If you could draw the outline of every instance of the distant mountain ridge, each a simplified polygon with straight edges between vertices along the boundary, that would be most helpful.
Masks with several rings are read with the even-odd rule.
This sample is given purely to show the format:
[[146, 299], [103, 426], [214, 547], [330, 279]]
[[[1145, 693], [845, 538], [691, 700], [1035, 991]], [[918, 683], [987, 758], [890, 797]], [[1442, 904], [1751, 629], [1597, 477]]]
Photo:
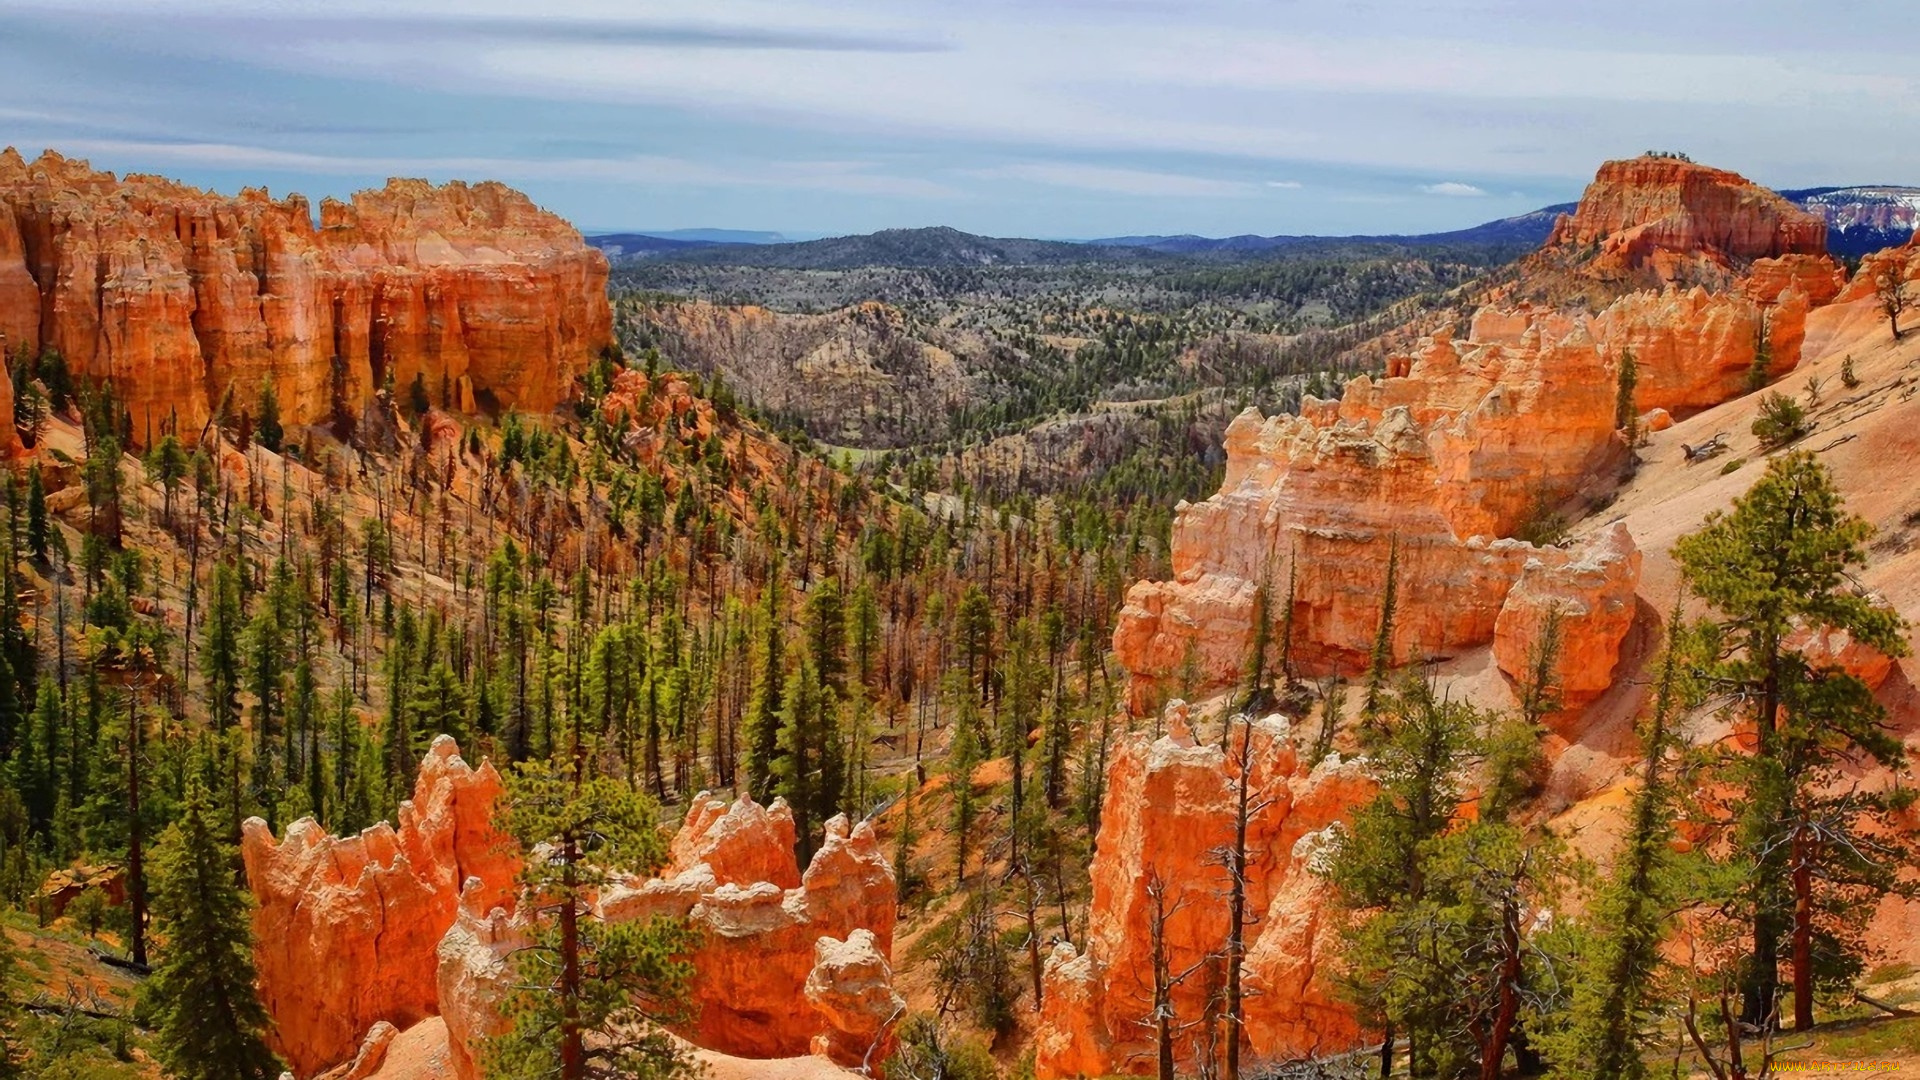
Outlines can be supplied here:
[[[1130, 248], [1109, 249], [1075, 242], [985, 237], [942, 226], [884, 230], [870, 234], [777, 244], [696, 244], [676, 249], [660, 249], [644, 257], [680, 262], [711, 264], [733, 264], [782, 269], [846, 269], [869, 266], [921, 269], [975, 266], [1015, 266], [1052, 265], [1155, 257], [1154, 251]], [[588, 242], [607, 250], [606, 237], [589, 237]]]
[[1782, 196], [1825, 218], [1828, 224], [1828, 251], [1837, 256], [1859, 256], [1905, 244], [1920, 226], [1920, 187], [1896, 185], [1858, 185], [1845, 187], [1827, 187], [1781, 191]]
[[[987, 237], [945, 226], [882, 230], [875, 233], [788, 242], [779, 233], [716, 229], [688, 229], [657, 233], [623, 233], [588, 236], [586, 241], [615, 258], [805, 270], [835, 270], [880, 266], [912, 269], [1059, 265], [1161, 259], [1247, 260], [1288, 253], [1305, 253], [1359, 245], [1378, 245], [1412, 249], [1453, 247], [1514, 248], [1513, 258], [1546, 242], [1561, 214], [1572, 213], [1577, 204], [1567, 202], [1457, 230], [1423, 234], [1367, 234], [1340, 236], [1247, 234], [1218, 238], [1191, 235], [1133, 235], [1074, 241]], [[1920, 186], [1857, 185], [1789, 190], [1778, 194], [1828, 221], [1828, 249], [1837, 256], [1854, 257], [1907, 243], [1920, 223]]]

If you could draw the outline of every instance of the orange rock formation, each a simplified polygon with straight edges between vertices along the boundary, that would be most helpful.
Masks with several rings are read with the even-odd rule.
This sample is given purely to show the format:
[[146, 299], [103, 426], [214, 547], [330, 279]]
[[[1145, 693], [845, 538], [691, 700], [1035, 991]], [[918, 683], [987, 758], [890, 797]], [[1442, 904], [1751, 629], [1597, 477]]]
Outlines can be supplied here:
[[[896, 914], [894, 877], [870, 827], [838, 818], [828, 823], [825, 842], [802, 875], [794, 858], [794, 822], [782, 800], [764, 808], [748, 799], [733, 803], [705, 794], [696, 798], [671, 848], [672, 862], [660, 876], [614, 887], [601, 898], [598, 915], [613, 922], [663, 917], [688, 919], [702, 937], [692, 956], [691, 1018], [678, 1032], [700, 1047], [744, 1057], [771, 1058], [820, 1053], [849, 1066], [884, 1060], [903, 1003], [892, 991], [890, 957]], [[477, 1080], [471, 1065], [474, 1044], [499, 1025], [493, 1010], [508, 972], [505, 957], [524, 937], [524, 928], [503, 912], [463, 898], [459, 918], [439, 948], [440, 1003], [462, 1078]]]
[[[1397, 604], [1392, 645], [1396, 661], [1489, 643], [1508, 590], [1532, 559], [1557, 568], [1571, 556], [1509, 538], [1545, 506], [1604, 488], [1625, 448], [1614, 428], [1614, 377], [1582, 323], [1550, 312], [1485, 310], [1475, 320], [1472, 340], [1460, 344], [1438, 334], [1418, 356], [1390, 362], [1387, 379], [1354, 379], [1339, 403], [1308, 399], [1299, 418], [1242, 413], [1226, 432], [1227, 470], [1220, 494], [1201, 504], [1181, 507], [1173, 531], [1173, 582], [1140, 582], [1130, 591], [1115, 633], [1114, 650], [1133, 676], [1130, 706], [1148, 712], [1192, 660], [1207, 686], [1225, 685], [1243, 672], [1253, 632], [1256, 591], [1266, 581], [1275, 601], [1268, 606], [1277, 631], [1285, 618], [1285, 587], [1293, 577], [1293, 658], [1306, 669], [1353, 669], [1363, 664], [1376, 632], [1389, 563], [1396, 565]], [[1571, 619], [1568, 634], [1585, 632]]]
[[[1162, 884], [1169, 969], [1180, 973], [1219, 953], [1228, 933], [1228, 879], [1219, 854], [1234, 835], [1238, 754], [1196, 742], [1178, 720], [1165, 738], [1136, 737], [1120, 745], [1112, 762], [1091, 879], [1093, 889], [1084, 949], [1056, 944], [1045, 968], [1044, 1003], [1035, 1036], [1037, 1077], [1048, 1078], [1151, 1071], [1155, 1046], [1152, 1029], [1141, 1022], [1151, 1010], [1153, 882]], [[1372, 791], [1361, 768], [1334, 755], [1317, 764], [1298, 760], [1286, 721], [1273, 717], [1253, 723], [1249, 783], [1255, 809], [1248, 822], [1247, 1049], [1262, 1058], [1347, 1049], [1362, 1039], [1350, 1009], [1336, 1000], [1331, 985], [1318, 973], [1331, 955], [1333, 927], [1321, 921], [1325, 883], [1308, 869], [1324, 831]], [[1173, 989], [1173, 1006], [1180, 1031], [1177, 1059], [1183, 1074], [1191, 1068], [1207, 1033], [1202, 1022], [1218, 984], [1197, 973]]]
[[1827, 229], [1824, 219], [1733, 173], [1675, 158], [1647, 156], [1605, 163], [1584, 193], [1575, 213], [1561, 216], [1547, 244], [1551, 247], [1593, 248], [1589, 268], [1594, 277], [1689, 282], [1715, 280], [1713, 271], [1739, 267], [1758, 259], [1797, 254], [1824, 255]]
[[310, 818], [294, 823], [277, 844], [264, 821], [250, 818], [243, 827], [242, 853], [249, 883], [258, 903], [254, 919], [255, 954], [262, 1000], [274, 1019], [273, 1046], [299, 1076], [308, 1077], [351, 1058], [368, 1030], [383, 1020], [402, 1030], [439, 1011], [434, 958], [442, 937], [454, 921], [461, 882], [468, 882], [474, 904], [509, 904], [518, 864], [515, 847], [493, 829], [492, 812], [502, 781], [489, 763], [470, 769], [450, 736], [437, 737], [423, 762], [411, 801], [400, 804], [398, 829], [383, 822], [353, 837], [334, 838]]
[[1621, 643], [1634, 622], [1642, 559], [1625, 525], [1616, 523], [1568, 560], [1530, 559], [1504, 602], [1496, 622], [1492, 651], [1501, 670], [1518, 682], [1530, 677], [1539, 644], [1547, 639], [1551, 624], [1558, 623], [1550, 680], [1566, 710], [1576, 708], [1603, 694], [1610, 686]]
[[391, 180], [384, 189], [321, 203], [318, 229], [304, 197], [275, 200], [256, 188], [229, 198], [156, 177], [131, 175], [121, 180], [49, 151], [29, 165], [12, 148], [0, 153], [0, 333], [11, 348], [57, 348], [79, 376], [113, 379], [138, 444], [170, 429], [191, 441], [229, 390], [239, 410], [251, 409], [263, 380], [274, 380], [285, 422], [321, 422], [340, 408], [354, 417], [388, 378], [403, 389], [419, 377], [438, 404], [485, 403], [531, 411], [548, 411], [563, 398], [590, 356], [612, 342], [605, 256], [586, 246], [574, 229], [504, 185]]
[[[1736, 175], [1675, 159], [1649, 157], [1604, 165], [1574, 214], [1562, 217], [1547, 248], [1527, 265], [1542, 278], [1613, 281], [1593, 314], [1507, 299], [1478, 311], [1463, 342], [1438, 333], [1412, 356], [1391, 356], [1383, 379], [1354, 379], [1338, 403], [1308, 398], [1297, 418], [1244, 414], [1227, 429], [1227, 472], [1219, 495], [1179, 511], [1173, 534], [1173, 580], [1134, 585], [1115, 632], [1114, 651], [1132, 674], [1129, 708], [1149, 712], [1183, 673], [1198, 671], [1202, 690], [1227, 685], [1244, 672], [1259, 587], [1268, 584], [1275, 633], [1287, 619], [1283, 589], [1294, 583], [1292, 659], [1308, 671], [1358, 668], [1371, 650], [1390, 560], [1399, 566], [1392, 652], [1396, 663], [1500, 642], [1502, 670], [1515, 673], [1544, 598], [1557, 596], [1579, 615], [1565, 624], [1570, 703], [1603, 691], [1632, 612], [1637, 559], [1532, 548], [1511, 538], [1548, 509], [1592, 503], [1613, 489], [1624, 449], [1614, 430], [1619, 372], [1628, 354], [1637, 366], [1634, 412], [1672, 421], [1746, 393], [1756, 372], [1775, 379], [1799, 365], [1810, 309], [1840, 297], [1845, 277], [1825, 252], [1822, 220]], [[1510, 589], [1535, 562], [1530, 585], [1498, 631]]]

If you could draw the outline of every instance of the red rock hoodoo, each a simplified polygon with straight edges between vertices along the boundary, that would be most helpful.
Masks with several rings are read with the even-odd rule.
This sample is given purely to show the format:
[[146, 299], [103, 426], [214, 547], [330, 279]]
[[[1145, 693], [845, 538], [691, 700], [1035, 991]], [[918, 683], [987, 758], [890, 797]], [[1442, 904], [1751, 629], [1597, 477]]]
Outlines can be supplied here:
[[[1058, 943], [1046, 964], [1043, 1007], [1035, 1036], [1037, 1075], [1040, 1079], [1151, 1071], [1156, 1047], [1151, 1026], [1142, 1022], [1152, 1010], [1152, 882], [1162, 883], [1169, 970], [1185, 973], [1220, 952], [1228, 931], [1228, 876], [1219, 854], [1234, 836], [1239, 753], [1197, 743], [1178, 721], [1169, 735], [1156, 740], [1142, 734], [1120, 745], [1112, 762], [1091, 879], [1093, 889], [1084, 949]], [[1253, 723], [1247, 779], [1256, 809], [1248, 822], [1247, 1048], [1263, 1060], [1348, 1049], [1362, 1040], [1357, 1023], [1323, 974], [1335, 946], [1333, 925], [1322, 921], [1326, 885], [1309, 867], [1326, 831], [1373, 790], [1358, 764], [1332, 755], [1318, 764], [1299, 760], [1286, 721], [1273, 717]], [[1183, 1073], [1208, 1035], [1202, 1022], [1219, 984], [1195, 974], [1174, 987], [1173, 1004], [1180, 1036], [1177, 1058]]]
[[382, 1020], [401, 1030], [439, 1011], [434, 959], [441, 939], [453, 923], [463, 881], [476, 904], [510, 904], [518, 867], [517, 848], [492, 826], [493, 804], [502, 791], [501, 779], [489, 763], [473, 769], [462, 760], [452, 737], [437, 737], [422, 764], [412, 799], [400, 805], [398, 829], [383, 822], [353, 837], [333, 838], [310, 818], [294, 823], [277, 844], [264, 821], [250, 818], [243, 827], [242, 854], [250, 887], [258, 902], [254, 919], [255, 954], [262, 1000], [274, 1020], [273, 1046], [300, 1077], [307, 1077], [352, 1058], [367, 1031]]
[[11, 148], [0, 153], [0, 332], [10, 349], [58, 349], [77, 375], [113, 380], [139, 445], [170, 429], [191, 441], [230, 389], [238, 409], [251, 408], [263, 380], [274, 380], [284, 421], [292, 424], [322, 421], [341, 408], [354, 417], [388, 378], [403, 389], [419, 377], [436, 403], [453, 406], [472, 399], [529, 411], [547, 411], [560, 401], [591, 355], [612, 342], [606, 260], [571, 227], [505, 185], [391, 180], [384, 189], [321, 203], [319, 227], [301, 196], [274, 200], [257, 188], [229, 198], [149, 175], [117, 178], [49, 151], [30, 164]]
[[[690, 1019], [678, 1032], [698, 1046], [741, 1057], [772, 1058], [818, 1053], [852, 1067], [885, 1059], [904, 1003], [893, 991], [890, 958], [897, 907], [893, 872], [870, 827], [837, 818], [827, 824], [825, 842], [802, 875], [794, 859], [794, 819], [782, 800], [764, 808], [748, 799], [731, 803], [704, 793], [695, 799], [671, 848], [672, 862], [659, 876], [614, 887], [601, 897], [598, 916], [613, 921], [684, 917], [701, 933], [701, 943], [689, 958], [694, 968]], [[474, 1045], [499, 1026], [493, 1011], [508, 973], [505, 957], [523, 937], [525, 929], [506, 913], [463, 898], [459, 918], [440, 945], [438, 979], [453, 1057], [464, 1080], [479, 1080], [472, 1063]]]

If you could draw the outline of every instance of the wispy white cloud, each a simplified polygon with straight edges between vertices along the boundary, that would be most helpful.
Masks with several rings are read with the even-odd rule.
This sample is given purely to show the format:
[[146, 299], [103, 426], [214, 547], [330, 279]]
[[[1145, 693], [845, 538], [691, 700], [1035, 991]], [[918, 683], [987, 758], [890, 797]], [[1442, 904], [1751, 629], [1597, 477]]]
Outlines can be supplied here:
[[[1742, 18], [1668, 0], [1609, 0], [1604, 4], [1525, 4], [1510, 0], [1349, 0], [1288, 7], [1284, 23], [1254, 0], [706, 0], [569, 0], [564, 17], [531, 18], [524, 0], [17, 0], [0, 13], [0, 139], [92, 151], [121, 167], [272, 173], [311, 191], [330, 178], [405, 173], [500, 176], [603, 222], [757, 220], [792, 228], [935, 221], [1078, 236], [1127, 231], [1418, 231], [1574, 197], [1599, 160], [1666, 145], [1781, 187], [1915, 177], [1909, 147], [1920, 134], [1920, 80], [1903, 45], [1920, 35], [1920, 4], [1867, 0], [1876, 33], [1862, 36], [1849, 20], [1805, 20], [1801, 0], [1744, 0]], [[1393, 18], [1355, 19], [1356, 5]]]
[[78, 155], [105, 155], [214, 170], [250, 170], [336, 176], [385, 176], [408, 175], [525, 180], [580, 180], [672, 186], [710, 185], [757, 188], [790, 188], [924, 199], [961, 198], [960, 190], [931, 180], [879, 173], [868, 163], [856, 161], [778, 161], [729, 167], [659, 154], [609, 158], [520, 158], [464, 156], [430, 157], [327, 155], [227, 143], [75, 139], [63, 142], [63, 150]]
[[1258, 190], [1249, 182], [1143, 170], [1061, 162], [1037, 163], [1007, 165], [969, 171], [971, 175], [990, 180], [1014, 180], [1098, 192], [1148, 197], [1245, 197]]
[[1479, 187], [1468, 183], [1453, 181], [1447, 181], [1419, 186], [1419, 190], [1426, 194], [1450, 197], [1486, 197], [1489, 192]]

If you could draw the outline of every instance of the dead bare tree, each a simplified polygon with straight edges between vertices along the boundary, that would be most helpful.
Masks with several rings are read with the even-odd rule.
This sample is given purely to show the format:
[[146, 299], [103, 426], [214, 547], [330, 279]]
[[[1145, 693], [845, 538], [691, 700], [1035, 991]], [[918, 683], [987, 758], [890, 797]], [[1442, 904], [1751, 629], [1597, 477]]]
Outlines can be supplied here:
[[1890, 270], [1880, 274], [1875, 280], [1875, 297], [1880, 310], [1888, 319], [1893, 338], [1896, 342], [1902, 339], [1902, 331], [1899, 324], [1900, 317], [1911, 301], [1906, 291], [1906, 284], [1898, 270]]
[[1145, 876], [1145, 890], [1149, 905], [1151, 1009], [1147, 1015], [1137, 1022], [1154, 1032], [1158, 1080], [1175, 1080], [1175, 1040], [1177, 1035], [1199, 1021], [1180, 1022], [1173, 999], [1174, 991], [1216, 958], [1211, 955], [1202, 956], [1191, 965], [1175, 972], [1168, 937], [1168, 924], [1188, 904], [1184, 889], [1169, 902], [1167, 884], [1154, 866], [1148, 866]]
[[[1253, 717], [1245, 714], [1228, 719], [1230, 778], [1235, 804], [1234, 834], [1231, 841], [1211, 853], [1211, 858], [1226, 870], [1228, 878], [1228, 933], [1222, 948], [1225, 965], [1224, 1008], [1223, 1019], [1227, 1027], [1223, 1080], [1241, 1080], [1240, 1052], [1244, 1037], [1244, 994], [1243, 971], [1246, 952], [1246, 931], [1249, 924], [1259, 920], [1249, 917], [1247, 898], [1249, 864], [1253, 855], [1248, 842], [1249, 822], [1274, 803], [1271, 797], [1256, 797], [1253, 793], [1252, 775], [1254, 760]], [[1231, 732], [1237, 725], [1239, 737], [1232, 740]]]

